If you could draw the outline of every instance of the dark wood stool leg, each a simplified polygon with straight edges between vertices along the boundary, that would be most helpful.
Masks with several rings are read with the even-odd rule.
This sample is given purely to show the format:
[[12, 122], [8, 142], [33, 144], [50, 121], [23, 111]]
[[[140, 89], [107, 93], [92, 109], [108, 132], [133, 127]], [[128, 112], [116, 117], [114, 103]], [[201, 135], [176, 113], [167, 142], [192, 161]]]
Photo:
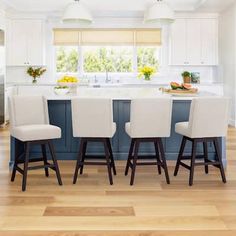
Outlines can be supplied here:
[[[87, 148], [87, 141], [85, 141], [87, 140], [83, 141], [82, 151], [81, 162], [83, 163], [85, 159], [86, 152]], [[85, 165], [81, 165], [80, 170], [80, 175], [82, 175], [83, 174], [84, 166]]]
[[116, 170], [115, 163], [113, 155], [111, 143], [109, 138], [106, 139], [108, 148], [110, 154], [111, 162], [114, 176], [115, 174], [116, 176]]
[[227, 182], [226, 179], [223, 165], [221, 152], [220, 151], [218, 140], [216, 137], [214, 140], [214, 146], [215, 148], [217, 161], [220, 163], [219, 166], [219, 168], [220, 170], [223, 183], [226, 183]]
[[62, 185], [62, 182], [59, 169], [56, 157], [55, 156], [54, 147], [51, 141], [48, 141], [49, 148], [52, 158], [53, 163], [55, 167], [56, 174], [59, 185]]
[[193, 139], [192, 142], [192, 149], [191, 160], [190, 173], [189, 182], [189, 186], [192, 186], [193, 184], [193, 178], [194, 174], [195, 162], [196, 153], [197, 141]]
[[135, 143], [135, 139], [131, 139], [131, 143], [128, 156], [127, 162], [125, 170], [125, 176], [127, 176], [129, 171], [130, 164], [132, 157], [134, 147]]
[[[41, 144], [41, 148], [43, 157], [44, 165], [47, 165], [47, 158], [46, 149], [46, 145], [45, 144]], [[43, 168], [45, 169], [45, 176], [48, 177], [49, 177], [49, 172], [47, 167]]]
[[179, 169], [181, 159], [183, 155], [184, 150], [186, 143], [186, 139], [184, 136], [182, 139], [181, 146], [180, 148], [178, 157], [174, 173], [174, 176], [177, 176]]
[[15, 159], [12, 172], [11, 181], [12, 182], [14, 182], [16, 174], [16, 170], [18, 163], [18, 158], [19, 158], [18, 154], [19, 156], [18, 151], [19, 146], [18, 142], [16, 142], [16, 146], [15, 149], [16, 147], [15, 154]]
[[29, 157], [30, 147], [30, 143], [28, 142], [27, 141], [25, 149], [25, 153], [24, 168], [23, 174], [22, 187], [22, 191], [25, 191], [26, 189], [27, 173], [28, 169]]
[[103, 139], [104, 148], [106, 161], [107, 164], [108, 174], [110, 185], [113, 185], [113, 181], [111, 169], [112, 163], [111, 165], [109, 150], [106, 139]]
[[154, 142], [156, 155], [157, 161], [157, 166], [159, 175], [161, 175], [161, 168], [160, 164], [161, 162], [160, 158], [158, 145], [158, 141], [156, 141]]
[[[208, 163], [208, 145], [207, 141], [204, 141], [203, 144], [204, 155], [204, 159], [206, 164]], [[209, 170], [208, 165], [205, 165], [205, 173], [208, 174], [209, 172]]]
[[140, 142], [138, 139], [135, 141], [134, 154], [133, 162], [132, 169], [132, 170], [130, 182], [130, 185], [133, 185], [135, 176], [136, 167], [138, 156], [138, 154]]
[[77, 181], [79, 168], [80, 168], [84, 165], [82, 164], [81, 166], [81, 162], [83, 157], [83, 154], [84, 140], [85, 139], [81, 138], [80, 143], [80, 145], [77, 159], [76, 166], [73, 179], [73, 184], [76, 184]]
[[160, 137], [158, 140], [158, 145], [160, 149], [161, 157], [163, 165], [163, 167], [165, 174], [167, 184], [170, 184], [170, 181], [168, 171], [166, 160], [165, 155], [164, 149], [163, 145], [162, 140]]

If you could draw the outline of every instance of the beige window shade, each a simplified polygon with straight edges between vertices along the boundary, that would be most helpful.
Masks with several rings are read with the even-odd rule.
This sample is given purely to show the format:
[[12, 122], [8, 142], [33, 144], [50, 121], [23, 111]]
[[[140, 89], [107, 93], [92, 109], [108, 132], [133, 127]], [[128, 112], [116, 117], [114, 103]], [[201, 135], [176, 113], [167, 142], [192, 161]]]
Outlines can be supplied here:
[[54, 30], [54, 45], [60, 46], [61, 45], [68, 45], [72, 46], [75, 45], [79, 45], [80, 43], [80, 31], [76, 30], [67, 30], [63, 29], [61, 30]]
[[54, 32], [54, 45], [75, 45], [90, 46], [95, 45], [93, 46], [106, 45], [127, 45], [131, 46], [135, 45], [140, 46], [142, 45], [147, 46], [157, 46], [161, 45], [161, 29], [151, 29], [135, 30], [131, 29], [119, 30], [113, 29], [115, 30], [82, 30], [74, 29], [76, 30], [60, 29], [55, 29]]
[[134, 45], [134, 32], [129, 30], [96, 30], [98, 31], [91, 30], [81, 31], [81, 45]]
[[136, 33], [136, 45], [138, 46], [147, 45], [153, 46], [157, 46], [161, 45], [161, 30], [159, 29], [155, 29], [157, 30], [137, 30]]

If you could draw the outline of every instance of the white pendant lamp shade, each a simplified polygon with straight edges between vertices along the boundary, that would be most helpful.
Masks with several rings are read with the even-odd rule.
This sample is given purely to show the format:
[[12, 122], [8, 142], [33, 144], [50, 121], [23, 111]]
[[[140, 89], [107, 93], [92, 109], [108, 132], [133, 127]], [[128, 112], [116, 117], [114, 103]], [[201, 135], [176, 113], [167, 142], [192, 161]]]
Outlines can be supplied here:
[[62, 19], [64, 23], [85, 23], [89, 24], [92, 23], [93, 19], [91, 14], [89, 10], [82, 4], [81, 3], [79, 0], [75, 0], [75, 2], [68, 5], [67, 8], [66, 8]]
[[157, 1], [154, 5], [147, 9], [147, 10], [145, 13], [144, 19], [145, 23], [160, 23], [163, 25], [165, 25], [173, 23], [175, 19], [174, 15], [174, 11], [171, 9], [167, 3], [161, 0], [157, 0]]

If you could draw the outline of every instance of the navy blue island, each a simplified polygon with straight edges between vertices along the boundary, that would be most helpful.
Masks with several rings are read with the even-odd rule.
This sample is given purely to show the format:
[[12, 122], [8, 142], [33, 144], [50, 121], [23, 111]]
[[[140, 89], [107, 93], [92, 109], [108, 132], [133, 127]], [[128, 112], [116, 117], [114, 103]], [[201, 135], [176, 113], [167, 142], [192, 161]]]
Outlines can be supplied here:
[[[62, 130], [62, 138], [54, 141], [57, 158], [61, 160], [74, 160], [76, 159], [79, 147], [79, 138], [74, 138], [72, 131], [71, 102], [71, 98], [76, 97], [110, 97], [113, 101], [113, 107], [114, 121], [117, 125], [117, 129], [116, 133], [112, 139], [112, 144], [114, 156], [116, 160], [126, 160], [127, 158], [130, 144], [130, 139], [125, 130], [125, 123], [129, 121], [130, 117], [130, 102], [132, 98], [139, 97], [147, 97], [170, 96], [163, 94], [156, 88], [77, 88], [77, 94], [64, 96], [57, 96], [52, 93], [48, 93], [44, 94], [48, 100], [50, 123], [54, 125], [59, 126]], [[182, 137], [174, 132], [175, 123], [189, 120], [188, 119], [192, 97], [173, 97], [173, 106], [171, 130], [171, 137], [163, 139], [164, 146], [167, 160], [176, 160], [180, 146]], [[10, 167], [14, 163], [15, 151], [21, 152], [24, 146], [17, 140], [11, 137], [11, 148]], [[88, 152], [91, 154], [102, 154], [104, 150], [102, 144], [96, 143], [91, 143], [88, 147]], [[155, 152], [153, 144], [143, 143], [140, 149], [141, 154], [149, 154]], [[225, 138], [220, 138], [221, 149], [224, 165], [226, 165], [226, 149]], [[41, 155], [41, 149], [38, 147], [32, 147], [31, 152], [33, 156], [37, 157]], [[213, 144], [209, 144], [209, 157], [213, 159], [215, 155]], [[186, 147], [185, 152], [190, 153], [191, 148], [190, 143]], [[198, 149], [198, 153], [203, 153], [203, 147], [199, 144]], [[20, 148], [16, 149], [16, 144], [18, 144]], [[203, 93], [198, 96], [205, 96]]]

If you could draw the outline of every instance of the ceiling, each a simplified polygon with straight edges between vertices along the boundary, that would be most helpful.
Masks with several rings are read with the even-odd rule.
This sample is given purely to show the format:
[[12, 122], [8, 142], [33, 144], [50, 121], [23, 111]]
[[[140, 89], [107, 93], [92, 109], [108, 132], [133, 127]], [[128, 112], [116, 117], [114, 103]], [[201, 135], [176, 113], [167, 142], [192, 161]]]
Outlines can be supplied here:
[[[143, 13], [144, 9], [156, 2], [156, 0], [81, 0], [84, 4], [88, 6], [95, 15], [102, 15], [102, 13], [108, 12], [112, 13], [119, 12], [119, 13], [126, 12], [132, 13], [137, 12]], [[73, 2], [73, 0], [0, 0], [4, 4], [6, 8], [24, 12], [43, 12], [47, 13], [52, 12], [61, 12], [65, 8], [67, 4]], [[236, 0], [164, 0], [176, 11], [187, 11], [210, 12], [220, 12], [231, 5], [234, 2], [236, 2]]]

